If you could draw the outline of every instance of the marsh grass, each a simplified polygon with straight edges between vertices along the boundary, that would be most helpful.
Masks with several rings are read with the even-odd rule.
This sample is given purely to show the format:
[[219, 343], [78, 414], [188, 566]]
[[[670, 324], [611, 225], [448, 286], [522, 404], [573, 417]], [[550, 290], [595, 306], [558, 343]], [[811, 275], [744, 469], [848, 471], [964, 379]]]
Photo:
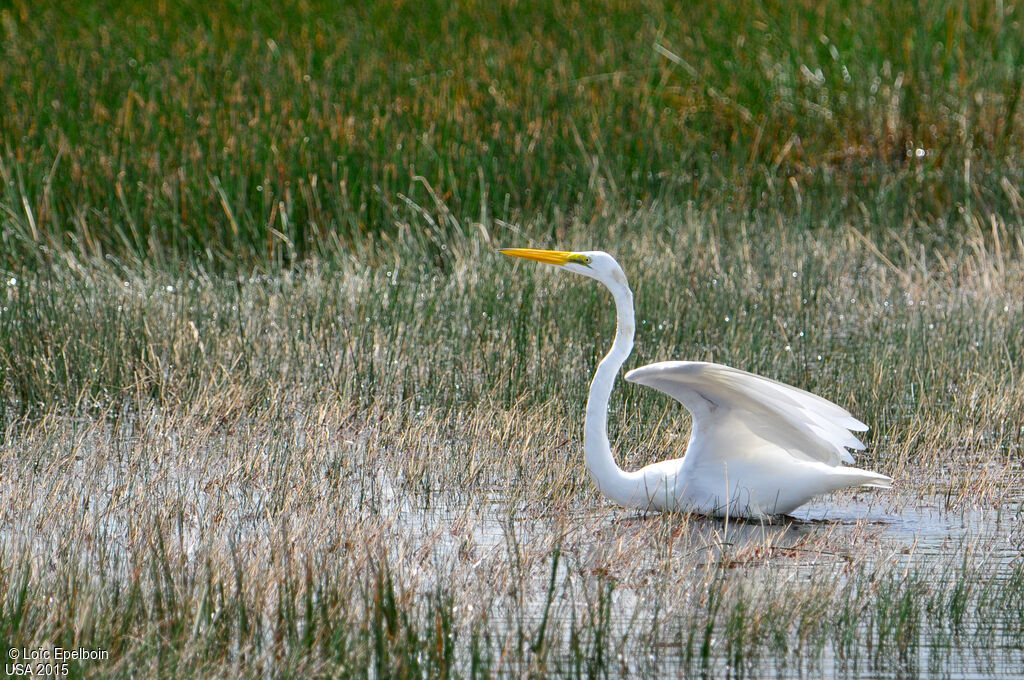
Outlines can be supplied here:
[[370, 236], [415, 230], [439, 267], [448, 264], [447, 237], [473, 223], [539, 221], [534, 230], [557, 238], [574, 216], [612, 215], [654, 201], [765, 216], [781, 212], [820, 231], [833, 222], [859, 218], [890, 259], [902, 256], [900, 245], [959, 248], [964, 218], [1021, 214], [1021, 18], [1015, 3], [829, 4], [604, 2], [583, 4], [422, 2], [366, 7], [329, 2], [205, 3], [188, 0], [147, 7], [121, 2], [60, 4], [13, 2], [0, 13], [0, 138], [4, 267], [36, 261], [42, 247], [177, 268], [181, 259], [218, 269], [247, 270], [250, 264], [274, 267], [350, 247]]
[[[1019, 246], [978, 234], [979, 247], [944, 265], [893, 268], [852, 228], [840, 238], [750, 233], [741, 247], [720, 236], [715, 220], [648, 210], [601, 225], [574, 225], [571, 242], [632, 242], [620, 253], [638, 293], [638, 362], [673, 356], [715, 359], [778, 377], [840, 401], [873, 426], [859, 462], [899, 479], [895, 492], [843, 494], [830, 501], [840, 520], [761, 526], [670, 516], [642, 517], [606, 506], [582, 471], [579, 431], [589, 372], [614, 331], [606, 293], [548, 269], [521, 266], [490, 251], [482, 235], [454, 243], [450, 276], [417, 259], [416, 245], [398, 243], [393, 265], [372, 267], [352, 257], [244, 279], [205, 274], [131, 273], [105, 262], [75, 260], [6, 285], [2, 344], [5, 394], [2, 563], [4, 640], [21, 647], [89, 645], [110, 650], [112, 662], [75, 667], [88, 676], [119, 676], [136, 669], [168, 678], [218, 675], [459, 677], [524, 674], [588, 677], [615, 675], [916, 675], [927, 670], [997, 672], [1019, 667], [1024, 580], [1020, 565], [1020, 355], [1023, 318]], [[680, 408], [655, 395], [622, 384], [610, 418], [621, 460], [629, 467], [680, 453], [689, 426]], [[973, 653], [979, 645], [990, 651], [984, 669]]]
[[[74, 677], [824, 677], [1015, 676], [1024, 663], [1022, 487], [1024, 301], [1020, 19], [1015, 4], [824, 4], [488, 3], [343, 6], [319, 2], [253, 3], [7, 3], [0, 14], [0, 649], [103, 648], [109, 660], [71, 663]], [[623, 262], [637, 296], [638, 342], [630, 366], [673, 357], [719, 361], [795, 384], [843, 404], [871, 427], [857, 463], [896, 478], [893, 491], [836, 494], [792, 521], [760, 525], [678, 516], [642, 516], [606, 505], [584, 473], [579, 441], [589, 375], [614, 333], [609, 297], [591, 282], [505, 259], [494, 250], [511, 245], [610, 250]], [[655, 393], [619, 384], [609, 422], [620, 462], [628, 468], [681, 454], [690, 426], [680, 406]]]

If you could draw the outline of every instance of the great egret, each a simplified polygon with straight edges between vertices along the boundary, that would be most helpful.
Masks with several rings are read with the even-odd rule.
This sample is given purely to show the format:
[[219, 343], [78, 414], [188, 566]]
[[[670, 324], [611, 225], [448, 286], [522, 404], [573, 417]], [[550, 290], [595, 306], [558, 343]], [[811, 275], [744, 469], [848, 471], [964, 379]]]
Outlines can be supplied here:
[[817, 495], [855, 486], [890, 488], [891, 477], [841, 464], [855, 462], [847, 449], [863, 450], [864, 446], [851, 432], [869, 429], [840, 406], [803, 390], [770, 379], [715, 363], [682, 361], [659, 362], [628, 371], [625, 380], [653, 387], [681, 402], [692, 415], [692, 433], [684, 457], [655, 463], [633, 472], [624, 471], [615, 462], [607, 436], [607, 409], [615, 377], [632, 350], [635, 328], [632, 292], [622, 269], [612, 256], [601, 251], [569, 252], [514, 248], [499, 251], [506, 255], [545, 263], [598, 280], [612, 293], [617, 315], [617, 329], [612, 347], [599, 364], [590, 387], [584, 426], [585, 463], [600, 491], [620, 505], [648, 510], [680, 510], [715, 516], [757, 518], [788, 513]]

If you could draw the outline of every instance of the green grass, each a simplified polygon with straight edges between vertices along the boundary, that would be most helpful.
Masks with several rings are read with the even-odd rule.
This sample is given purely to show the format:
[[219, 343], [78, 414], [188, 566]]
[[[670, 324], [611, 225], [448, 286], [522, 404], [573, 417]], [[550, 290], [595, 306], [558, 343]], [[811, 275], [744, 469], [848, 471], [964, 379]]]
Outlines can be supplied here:
[[[396, 3], [383, 5], [203, 3], [29, 5], [15, 1], [0, 11], [0, 647], [107, 649], [109, 660], [71, 664], [73, 677], [653, 677], [886, 677], [1014, 675], [1024, 662], [1024, 577], [1020, 558], [1024, 255], [1020, 8], [1011, 4], [705, 3], [697, 6]], [[842, 404], [871, 426], [857, 463], [895, 477], [894, 491], [839, 495], [824, 501], [842, 521], [763, 526], [634, 514], [607, 506], [584, 473], [579, 441], [589, 375], [614, 333], [609, 296], [590, 281], [498, 256], [497, 247], [517, 245], [609, 250], [621, 260], [637, 296], [638, 339], [629, 367], [673, 357], [720, 361], [807, 388]], [[620, 462], [629, 467], [680, 454], [690, 424], [679, 405], [635, 385], [618, 385], [609, 422]]]
[[779, 210], [803, 229], [825, 230], [851, 218], [883, 238], [882, 248], [893, 257], [901, 244], [957, 249], [965, 220], [1021, 216], [1021, 23], [1015, 4], [793, 3], [602, 3], [551, 8], [542, 3], [395, 3], [367, 9], [333, 3], [160, 3], [156, 9], [115, 2], [44, 6], [16, 1], [2, 13], [0, 173], [3, 183], [4, 267], [37, 260], [40, 245], [173, 267], [181, 258], [220, 270], [293, 263], [312, 253], [336, 253], [368, 238], [412, 230], [437, 264], [445, 264], [447, 236], [505, 223], [531, 222], [533, 234], [560, 238], [568, 220], [620, 213], [638, 202], [693, 206], [700, 214], [775, 216]]

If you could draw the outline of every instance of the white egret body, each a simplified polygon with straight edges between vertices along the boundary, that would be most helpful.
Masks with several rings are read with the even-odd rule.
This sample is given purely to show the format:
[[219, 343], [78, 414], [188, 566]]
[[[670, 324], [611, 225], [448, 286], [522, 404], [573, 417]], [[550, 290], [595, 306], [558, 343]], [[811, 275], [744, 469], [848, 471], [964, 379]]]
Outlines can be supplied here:
[[770, 379], [715, 363], [678, 361], [658, 362], [629, 371], [625, 377], [628, 381], [651, 386], [683, 403], [694, 419], [689, 444], [683, 458], [657, 462], [630, 473], [615, 463], [607, 435], [607, 410], [615, 377], [632, 350], [635, 327], [632, 294], [623, 271], [613, 257], [603, 252], [569, 252], [506, 248], [502, 253], [550, 264], [598, 280], [612, 292], [617, 315], [617, 329], [612, 347], [597, 367], [587, 402], [584, 435], [585, 463], [600, 491], [620, 505], [648, 510], [678, 510], [716, 516], [757, 518], [790, 512], [818, 495], [855, 486], [888, 488], [892, 481], [888, 476], [840, 464], [855, 462], [847, 449], [863, 450], [864, 446], [851, 432], [869, 429], [844, 409], [814, 394]]

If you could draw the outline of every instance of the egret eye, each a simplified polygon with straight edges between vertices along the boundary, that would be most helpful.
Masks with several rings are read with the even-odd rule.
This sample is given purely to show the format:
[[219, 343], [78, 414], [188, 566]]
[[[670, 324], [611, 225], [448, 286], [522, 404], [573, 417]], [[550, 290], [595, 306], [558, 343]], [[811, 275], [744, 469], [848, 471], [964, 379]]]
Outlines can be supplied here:
[[592, 258], [586, 255], [575, 253], [568, 256], [568, 261], [583, 265], [588, 267], [592, 262]]

